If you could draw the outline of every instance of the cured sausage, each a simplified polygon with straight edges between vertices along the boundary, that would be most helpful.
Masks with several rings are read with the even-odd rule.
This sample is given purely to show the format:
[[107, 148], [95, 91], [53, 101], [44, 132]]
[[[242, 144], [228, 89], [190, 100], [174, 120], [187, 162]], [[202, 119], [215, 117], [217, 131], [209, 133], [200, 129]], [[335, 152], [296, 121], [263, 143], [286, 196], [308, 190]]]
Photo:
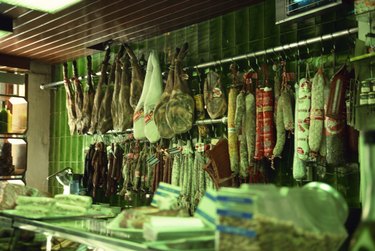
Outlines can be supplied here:
[[[297, 127], [295, 132], [296, 146], [296, 150], [298, 158], [302, 160], [308, 160], [310, 150], [308, 141], [310, 124], [310, 118], [311, 96], [311, 82], [306, 78], [302, 78], [299, 82], [298, 92], [296, 91], [297, 95], [296, 110], [296, 115]], [[298, 106], [297, 104], [298, 101]]]
[[314, 158], [319, 151], [321, 143], [323, 130], [324, 114], [324, 87], [325, 81], [322, 68], [319, 68], [317, 73], [315, 75], [312, 83], [311, 92], [311, 101], [310, 120], [310, 124], [308, 141], [310, 149], [310, 155]]

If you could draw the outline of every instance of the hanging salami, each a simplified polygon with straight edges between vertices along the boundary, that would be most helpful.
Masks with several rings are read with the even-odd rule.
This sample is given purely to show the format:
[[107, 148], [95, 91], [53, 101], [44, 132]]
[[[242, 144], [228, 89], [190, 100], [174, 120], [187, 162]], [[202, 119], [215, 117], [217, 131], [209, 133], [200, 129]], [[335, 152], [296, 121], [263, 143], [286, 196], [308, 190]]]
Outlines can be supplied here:
[[256, 91], [256, 140], [254, 158], [255, 160], [259, 160], [263, 158], [264, 154], [264, 139], [263, 128], [264, 124], [263, 113], [263, 94], [264, 90], [261, 88], [257, 88]]
[[236, 64], [232, 64], [231, 67], [232, 86], [230, 87], [228, 97], [228, 120], [227, 124], [228, 128], [228, 141], [230, 161], [230, 167], [232, 171], [237, 175], [239, 171], [239, 163], [238, 140], [238, 134], [235, 123], [235, 119], [236, 101], [238, 92], [236, 87], [242, 79], [239, 75]]
[[322, 68], [319, 68], [313, 79], [312, 83], [311, 92], [311, 101], [310, 120], [310, 124], [308, 141], [310, 150], [310, 156], [315, 158], [320, 148], [322, 138], [324, 118], [324, 87], [325, 81]]
[[299, 93], [300, 89], [300, 87], [298, 81], [295, 85], [296, 98], [295, 117], [295, 129], [296, 127], [294, 138], [294, 145], [295, 151], [294, 149], [293, 168], [293, 177], [295, 180], [299, 180], [303, 179], [306, 175], [306, 169], [305, 164], [298, 156], [298, 144], [297, 146], [300, 131], [298, 130], [299, 123], [297, 118], [299, 113], [300, 107]]
[[266, 87], [265, 87], [262, 94], [262, 101], [263, 123], [263, 137], [264, 153], [264, 157], [269, 158], [273, 157], [272, 156], [273, 150], [275, 142], [274, 135], [273, 109], [273, 97], [272, 88]]
[[[299, 82], [299, 86], [297, 94], [298, 99], [298, 110], [296, 107], [296, 115], [297, 125], [295, 139], [296, 137], [296, 150], [298, 158], [302, 160], [308, 160], [310, 150], [308, 141], [310, 124], [310, 118], [311, 96], [311, 83], [308, 78], [302, 78]], [[306, 70], [308, 73], [308, 66]]]

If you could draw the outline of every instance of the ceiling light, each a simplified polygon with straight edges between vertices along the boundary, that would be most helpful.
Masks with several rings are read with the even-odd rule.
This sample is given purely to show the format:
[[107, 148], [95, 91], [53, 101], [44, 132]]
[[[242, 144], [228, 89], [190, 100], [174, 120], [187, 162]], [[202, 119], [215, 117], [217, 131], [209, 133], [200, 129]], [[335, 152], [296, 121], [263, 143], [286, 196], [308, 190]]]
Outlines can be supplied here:
[[0, 2], [2, 2], [13, 5], [18, 6], [25, 7], [30, 9], [37, 10], [50, 13], [55, 13], [60, 11], [79, 2], [83, 1], [81, 0], [47, 0], [49, 1], [41, 0], [0, 0]]
[[12, 18], [7, 16], [3, 15], [0, 14], [0, 38], [3, 37], [4, 37], [13, 33], [13, 22]]

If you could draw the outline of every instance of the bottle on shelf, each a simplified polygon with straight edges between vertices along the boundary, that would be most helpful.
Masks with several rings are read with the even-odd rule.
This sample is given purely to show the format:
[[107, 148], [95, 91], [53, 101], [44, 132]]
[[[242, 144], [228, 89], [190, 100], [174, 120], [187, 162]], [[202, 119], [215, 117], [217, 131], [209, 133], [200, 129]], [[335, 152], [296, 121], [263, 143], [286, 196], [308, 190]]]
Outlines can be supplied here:
[[8, 131], [8, 113], [6, 109], [6, 106], [5, 101], [2, 101], [2, 108], [0, 112], [0, 133], [7, 133]]
[[12, 125], [13, 116], [9, 107], [6, 106], [7, 116], [7, 123], [8, 123], [7, 127], [7, 131], [8, 133], [12, 133], [13, 132]]
[[363, 203], [362, 210], [362, 218], [360, 223], [354, 234], [350, 244], [350, 251], [370, 251], [375, 250], [375, 167], [374, 169], [375, 161], [375, 131], [369, 131], [363, 133], [364, 141], [364, 148], [363, 150], [364, 158], [363, 169], [364, 174], [363, 174], [365, 185], [364, 198], [362, 199]]

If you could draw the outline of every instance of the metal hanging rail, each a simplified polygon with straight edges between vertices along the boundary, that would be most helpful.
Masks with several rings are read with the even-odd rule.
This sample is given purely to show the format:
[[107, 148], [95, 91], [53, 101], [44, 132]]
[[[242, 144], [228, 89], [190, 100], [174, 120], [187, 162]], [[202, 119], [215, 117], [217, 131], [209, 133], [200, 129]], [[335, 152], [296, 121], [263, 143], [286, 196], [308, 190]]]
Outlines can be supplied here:
[[[297, 42], [284, 45], [255, 52], [245, 54], [229, 58], [209, 62], [200, 64], [192, 67], [193, 68], [204, 68], [224, 63], [246, 59], [253, 57], [256, 57], [268, 54], [273, 53], [279, 52], [296, 48], [319, 42], [330, 40], [344, 36], [357, 33], [359, 28], [352, 28], [350, 29], [344, 30], [333, 33], [315, 37]], [[39, 89], [47, 89], [58, 86], [64, 84], [64, 81], [59, 81], [46, 84], [41, 84]], [[95, 76], [99, 76], [100, 72], [93, 75]], [[81, 80], [86, 77], [80, 77]]]
[[358, 32], [358, 28], [352, 28], [350, 29], [341, 31], [312, 38], [293, 43], [280, 46], [268, 49], [250, 53], [230, 58], [227, 58], [222, 60], [218, 60], [200, 64], [194, 67], [197, 68], [205, 68], [223, 63], [226, 63], [246, 59], [254, 57], [262, 56], [267, 54], [279, 52], [287, 50], [304, 46], [315, 43], [334, 39], [340, 37], [349, 35], [354, 34]]

